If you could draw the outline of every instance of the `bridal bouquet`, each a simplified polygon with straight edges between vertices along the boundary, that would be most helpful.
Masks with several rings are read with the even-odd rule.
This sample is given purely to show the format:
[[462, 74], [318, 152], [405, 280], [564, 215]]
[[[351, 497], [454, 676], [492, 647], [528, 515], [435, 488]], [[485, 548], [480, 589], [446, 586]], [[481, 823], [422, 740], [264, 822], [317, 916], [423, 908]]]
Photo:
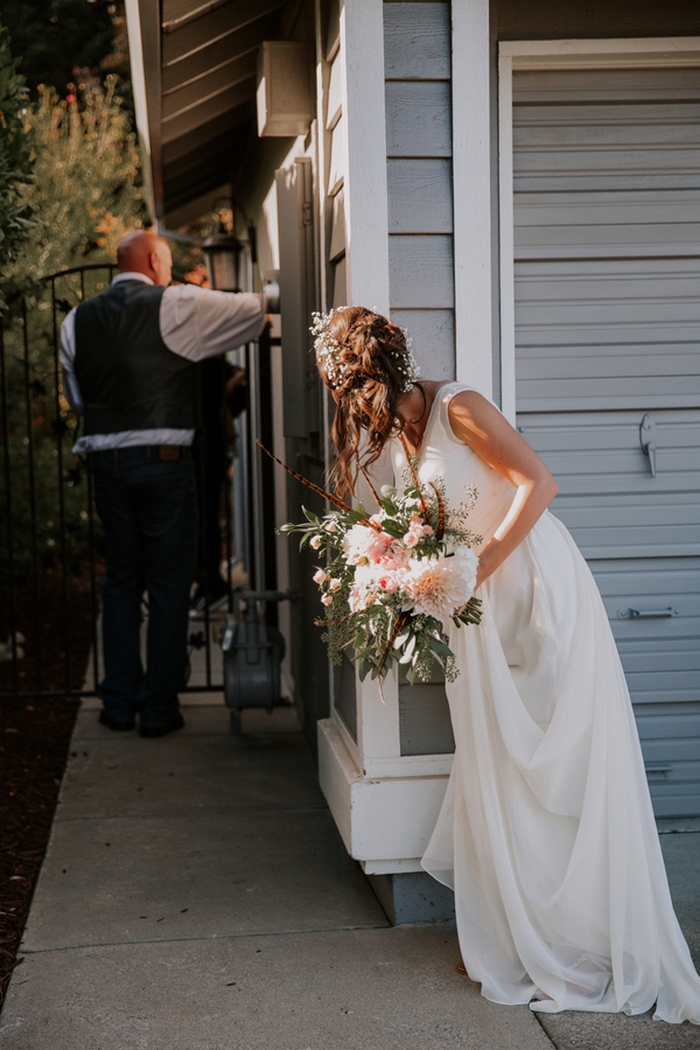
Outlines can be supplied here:
[[326, 611], [324, 640], [328, 643], [330, 660], [339, 664], [344, 648], [353, 647], [362, 680], [368, 673], [382, 681], [392, 666], [398, 663], [412, 684], [416, 677], [427, 680], [436, 661], [450, 682], [459, 674], [444, 628], [451, 618], [456, 625], [479, 623], [481, 601], [473, 595], [478, 559], [471, 547], [482, 539], [467, 528], [467, 518], [478, 497], [474, 486], [465, 489], [465, 499], [454, 509], [449, 508], [441, 478], [423, 487], [411, 462], [401, 490], [384, 488], [381, 497], [374, 492], [379, 509], [371, 515], [361, 504], [355, 510], [332, 497], [336, 510], [320, 516], [304, 508], [306, 523], [282, 525], [280, 532], [302, 532], [301, 544], [327, 557], [314, 576]]

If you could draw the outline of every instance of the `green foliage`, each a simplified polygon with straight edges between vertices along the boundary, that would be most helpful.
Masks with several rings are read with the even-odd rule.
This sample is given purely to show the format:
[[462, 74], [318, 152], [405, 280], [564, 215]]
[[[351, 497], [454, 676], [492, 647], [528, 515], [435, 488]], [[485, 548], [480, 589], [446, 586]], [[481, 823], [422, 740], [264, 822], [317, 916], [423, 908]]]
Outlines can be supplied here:
[[25, 125], [27, 101], [24, 77], [17, 72], [17, 60], [12, 58], [9, 45], [9, 34], [6, 28], [0, 26], [0, 264], [8, 262], [31, 227], [32, 217], [31, 208], [22, 192], [30, 183], [32, 168], [32, 156]]
[[51, 85], [64, 95], [69, 85], [99, 83], [106, 72], [114, 72], [126, 80], [129, 75], [123, 0], [3, 0], [1, 17], [11, 34], [14, 54], [21, 56], [21, 72], [26, 76], [29, 88], [35, 91], [42, 85]]
[[[79, 424], [61, 393], [54, 338], [67, 311], [83, 298], [99, 293], [107, 286], [118, 240], [125, 232], [141, 225], [145, 217], [144, 194], [139, 177], [139, 157], [130, 121], [115, 94], [116, 78], [110, 77], [105, 86], [88, 87], [75, 102], [61, 101], [53, 90], [43, 89], [37, 102], [26, 114], [27, 134], [34, 162], [34, 180], [20, 186], [19, 197], [38, 219], [13, 258], [0, 269], [0, 276], [12, 309], [4, 328], [4, 355], [7, 390], [6, 416], [10, 449], [14, 568], [29, 568], [33, 560], [32, 536], [36, 536], [38, 561], [47, 567], [64, 548], [67, 558], [78, 558], [88, 547], [89, 505], [84, 467], [71, 451]], [[59, 278], [54, 283], [59, 308], [53, 313], [50, 283], [42, 279], [48, 274], [87, 264], [104, 264], [104, 269]], [[0, 562], [8, 565], [7, 526], [0, 528]], [[61, 499], [65, 502], [66, 533], [60, 531]], [[35, 483], [33, 500], [30, 478], [33, 471]]]
[[113, 261], [118, 240], [126, 231], [142, 224], [146, 217], [143, 188], [139, 176], [139, 154], [129, 114], [124, 111], [116, 94], [117, 77], [109, 76], [105, 85], [86, 88], [74, 103], [60, 99], [52, 89], [41, 89], [38, 101], [27, 113], [27, 132], [34, 160], [34, 181], [21, 187], [21, 196], [37, 217], [39, 224], [32, 229], [19, 257], [2, 271], [2, 279], [20, 284], [24, 281], [36, 281], [49, 273], [86, 263]]

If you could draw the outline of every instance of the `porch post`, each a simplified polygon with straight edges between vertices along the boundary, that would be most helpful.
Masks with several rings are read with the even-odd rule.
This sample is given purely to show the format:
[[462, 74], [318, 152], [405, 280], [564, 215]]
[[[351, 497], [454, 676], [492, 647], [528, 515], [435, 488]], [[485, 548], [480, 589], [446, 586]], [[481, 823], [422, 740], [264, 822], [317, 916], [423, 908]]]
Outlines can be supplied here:
[[348, 282], [348, 304], [366, 306], [388, 315], [390, 307], [389, 288], [389, 259], [385, 113], [383, 7], [382, 0], [348, 0], [342, 6], [340, 19], [343, 103], [347, 166], [345, 180]]
[[477, 389], [491, 398], [493, 384], [491, 190], [489, 76], [489, 0], [452, 0], [452, 80], [454, 219], [456, 378]]
[[[440, 753], [418, 754], [408, 734], [402, 743], [402, 711], [416, 710], [415, 695], [392, 674], [385, 680], [382, 697], [375, 682], [355, 680], [354, 718], [346, 718], [352, 706], [345, 691], [329, 718], [319, 723], [320, 782], [349, 853], [361, 863], [391, 917], [397, 922], [448, 917], [453, 906], [448, 892], [421, 870], [420, 863], [441, 805], [453, 758], [443, 736], [434, 732], [435, 708], [425, 699], [425, 739], [433, 739]], [[453, 7], [454, 47], [453, 68], [460, 71], [453, 92], [455, 192], [454, 274], [457, 291], [457, 375], [491, 394], [491, 254], [489, 209], [488, 94], [488, 0], [455, 0]], [[346, 0], [341, 12], [342, 107], [346, 138], [345, 199], [347, 239], [347, 301], [390, 313], [389, 212], [388, 207], [384, 46], [384, 5], [381, 0]], [[377, 479], [381, 483], [390, 476], [379, 469]], [[423, 688], [441, 691], [440, 684]]]

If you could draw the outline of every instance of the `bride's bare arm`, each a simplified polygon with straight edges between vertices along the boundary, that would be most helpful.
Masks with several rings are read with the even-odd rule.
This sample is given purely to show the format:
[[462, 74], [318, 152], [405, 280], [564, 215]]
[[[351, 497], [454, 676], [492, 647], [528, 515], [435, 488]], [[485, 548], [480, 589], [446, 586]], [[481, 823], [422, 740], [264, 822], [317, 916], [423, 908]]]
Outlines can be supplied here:
[[451, 401], [449, 407], [449, 420], [455, 436], [473, 449], [476, 454], [518, 489], [508, 514], [480, 554], [477, 587], [492, 574], [522, 541], [548, 506], [558, 491], [557, 483], [542, 460], [493, 405], [476, 391], [461, 391]]

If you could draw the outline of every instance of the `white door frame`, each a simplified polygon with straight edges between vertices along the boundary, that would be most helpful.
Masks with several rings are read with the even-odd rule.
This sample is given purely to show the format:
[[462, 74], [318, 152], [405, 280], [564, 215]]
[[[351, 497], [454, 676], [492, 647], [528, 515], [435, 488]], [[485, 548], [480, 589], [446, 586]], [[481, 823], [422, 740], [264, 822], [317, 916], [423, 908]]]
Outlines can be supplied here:
[[515, 316], [514, 249], [513, 156], [513, 99], [512, 76], [514, 70], [676, 67], [700, 66], [700, 37], [675, 37], [671, 38], [640, 38], [593, 40], [511, 41], [499, 43], [499, 163], [501, 346], [502, 410], [511, 423], [515, 422]]

